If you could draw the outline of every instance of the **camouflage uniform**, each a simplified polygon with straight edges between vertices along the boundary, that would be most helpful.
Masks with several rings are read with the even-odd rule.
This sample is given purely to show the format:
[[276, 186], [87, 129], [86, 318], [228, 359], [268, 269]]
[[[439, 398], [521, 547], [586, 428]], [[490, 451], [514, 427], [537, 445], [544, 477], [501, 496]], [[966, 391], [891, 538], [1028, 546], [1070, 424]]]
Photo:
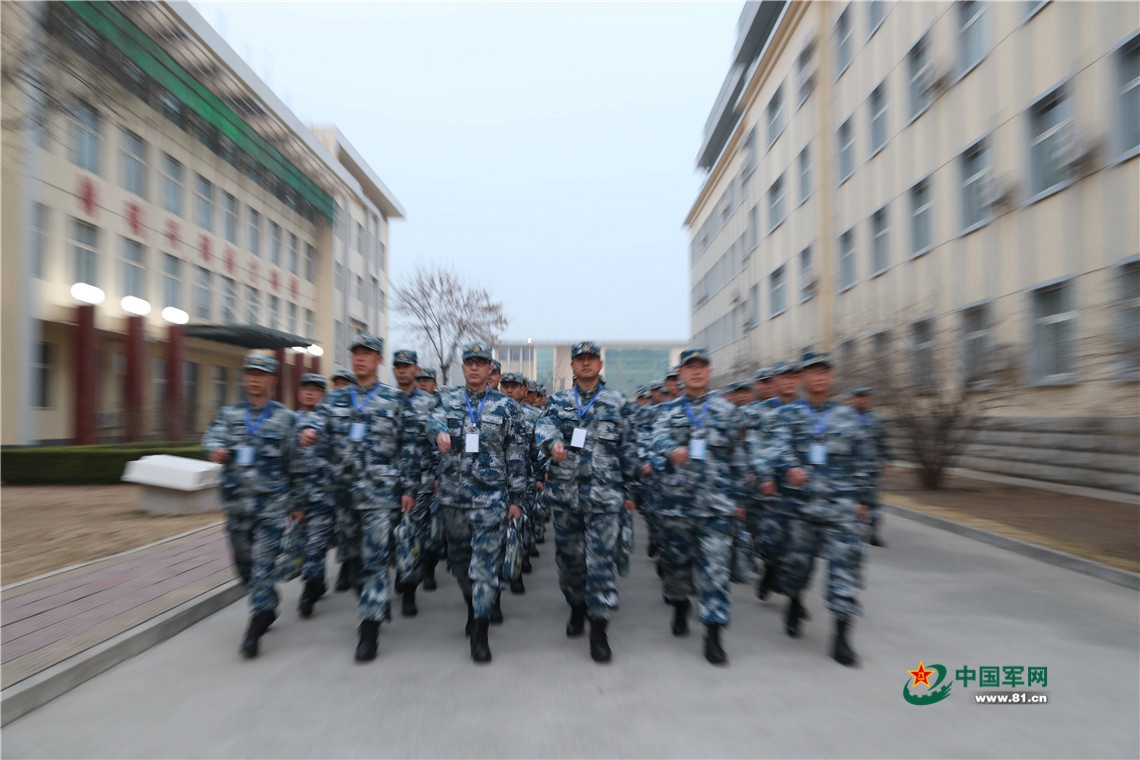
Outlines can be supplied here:
[[[777, 572], [781, 566], [788, 547], [788, 524], [795, 509], [795, 501], [797, 493], [790, 491], [783, 482], [779, 480], [777, 495], [765, 503], [769, 506], [759, 524], [760, 535], [757, 541], [758, 556], [762, 558], [766, 566]], [[775, 396], [762, 402], [754, 402], [768, 414], [770, 428], [774, 426], [780, 409], [786, 405]], [[749, 412], [754, 420], [756, 412]]]
[[[451, 436], [451, 451], [439, 456], [437, 497], [445, 531], [449, 563], [464, 597], [471, 600], [476, 618], [489, 619], [499, 586], [498, 559], [503, 548], [508, 506], [524, 504], [526, 493], [526, 460], [529, 447], [523, 437], [522, 412], [518, 404], [500, 392], [486, 388], [476, 395], [464, 388], [444, 392], [430, 417], [432, 442], [440, 432]], [[468, 433], [478, 433], [478, 453], [465, 453], [465, 440]]]
[[[546, 489], [546, 504], [553, 510], [558, 571], [561, 590], [569, 606], [585, 608], [590, 619], [608, 619], [611, 610], [618, 607], [614, 555], [619, 535], [620, 515], [624, 500], [632, 500], [636, 497], [638, 460], [636, 443], [628, 417], [627, 400], [620, 392], [604, 388], [600, 384], [589, 392], [582, 392], [576, 387], [553, 395], [538, 424], [535, 438], [544, 455], [549, 455], [552, 446], [560, 441], [566, 449], [566, 458], [561, 463], [550, 461]], [[584, 444], [580, 447], [573, 446], [573, 433], [577, 427], [586, 431]]]
[[[660, 518], [656, 511], [656, 505], [659, 495], [654, 474], [643, 478], [639, 501], [639, 508], [647, 525], [649, 549], [652, 557], [665, 543]], [[656, 416], [661, 406], [650, 404], [639, 408], [633, 420], [634, 435], [637, 443], [638, 459], [641, 463], [651, 462], [649, 447], [652, 441], [653, 428]]]
[[545, 461], [535, 443], [535, 432], [541, 413], [537, 408], [523, 404], [521, 412], [523, 430], [522, 434], [528, 445], [527, 462], [527, 485], [525, 503], [521, 505], [525, 517], [524, 526], [524, 546], [528, 554], [536, 554], [536, 546], [540, 538], [544, 538], [545, 518], [543, 509], [539, 504], [536, 483], [545, 470]]
[[871, 535], [877, 539], [881, 509], [879, 494], [883, 467], [889, 462], [892, 456], [881, 417], [873, 411], [860, 411], [856, 410], [861, 430], [866, 439], [869, 459], [868, 474], [870, 482], [871, 494], [867, 503], [870, 513], [870, 523]]
[[[783, 530], [779, 514], [779, 500], [776, 496], [769, 497], [761, 494], [759, 484], [765, 481], [757, 474], [757, 483], [749, 487], [743, 505], [747, 511], [747, 520], [752, 536], [755, 555], [765, 563], [778, 563], [781, 555], [779, 551]], [[767, 452], [772, 443], [775, 416], [775, 412], [763, 402], [753, 401], [740, 408], [741, 423], [744, 430], [744, 438], [751, 463], [767, 462]]]

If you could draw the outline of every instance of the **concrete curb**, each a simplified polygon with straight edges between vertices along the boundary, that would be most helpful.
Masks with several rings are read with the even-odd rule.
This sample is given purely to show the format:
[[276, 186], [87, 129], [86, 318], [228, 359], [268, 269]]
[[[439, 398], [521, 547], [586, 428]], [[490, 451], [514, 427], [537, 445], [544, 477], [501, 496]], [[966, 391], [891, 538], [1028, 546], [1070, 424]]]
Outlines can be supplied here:
[[51, 667], [12, 686], [0, 693], [0, 726], [4, 726], [118, 664], [183, 631], [198, 622], [243, 597], [246, 592], [239, 580], [233, 580], [193, 599], [153, 619]]
[[1135, 590], [1140, 590], [1140, 574], [1134, 573], [1073, 555], [967, 525], [919, 511], [884, 502], [883, 506], [892, 514], [982, 542], [1038, 560]]

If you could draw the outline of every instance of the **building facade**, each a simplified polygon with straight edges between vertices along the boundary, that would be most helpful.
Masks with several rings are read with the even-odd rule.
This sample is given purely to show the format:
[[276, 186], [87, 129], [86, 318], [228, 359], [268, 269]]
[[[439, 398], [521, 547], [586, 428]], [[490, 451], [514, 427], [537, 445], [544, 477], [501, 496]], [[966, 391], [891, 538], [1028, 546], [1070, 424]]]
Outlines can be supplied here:
[[[128, 430], [128, 417], [141, 416], [141, 437], [164, 438], [172, 414], [180, 419], [175, 433], [190, 437], [208, 424], [218, 406], [240, 398], [240, 360], [252, 347], [271, 348], [285, 362], [281, 385], [294, 384], [301, 371], [344, 362], [344, 336], [355, 329], [386, 335], [388, 223], [404, 215], [399, 203], [336, 128], [306, 128], [187, 3], [6, 3], [2, 6], [4, 127], [2, 152], [3, 383], [9, 403], [3, 416], [3, 445], [75, 441], [79, 418], [94, 414], [95, 441], [140, 437], [140, 429]], [[75, 284], [90, 286], [78, 297], [95, 301], [92, 331], [85, 334]], [[92, 365], [81, 364], [89, 352], [84, 334], [94, 341]], [[132, 319], [142, 337], [132, 344]]]
[[[690, 233], [694, 341], [708, 345], [725, 378], [811, 348], [833, 351], [850, 378], [869, 368], [910, 386], [966, 383], [978, 394], [1004, 395], [988, 412], [1002, 432], [964, 460], [971, 467], [996, 457], [1010, 473], [1138, 490], [1135, 451], [1140, 340], [1140, 5], [1114, 2], [766, 2], [745, 3], [729, 73], [709, 117], [697, 162], [709, 175], [685, 221]], [[1055, 432], [1046, 464], [1026, 437]], [[1079, 464], [1062, 454], [1080, 438], [1088, 454]], [[1085, 466], [1104, 472], [1083, 479], [1078, 470]]]
[[[686, 347], [679, 342], [599, 342], [602, 352], [603, 367], [602, 376], [608, 386], [632, 397], [637, 388], [662, 379], [666, 371], [677, 363], [680, 353]], [[505, 342], [495, 346], [495, 356], [501, 362], [503, 372], [521, 372], [528, 378], [545, 385], [548, 392], [552, 393], [572, 387], [573, 375], [570, 365], [572, 343], [527, 341], [523, 342]]]

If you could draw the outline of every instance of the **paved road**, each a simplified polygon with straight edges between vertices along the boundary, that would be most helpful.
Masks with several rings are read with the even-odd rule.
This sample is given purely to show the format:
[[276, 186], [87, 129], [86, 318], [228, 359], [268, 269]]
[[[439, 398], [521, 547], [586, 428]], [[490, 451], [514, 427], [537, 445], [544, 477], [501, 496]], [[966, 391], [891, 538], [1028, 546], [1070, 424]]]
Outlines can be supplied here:
[[[562, 632], [566, 609], [557, 590], [549, 541], [529, 581], [526, 597], [505, 597], [506, 625], [492, 628], [493, 665], [478, 668], [468, 658], [462, 602], [452, 581], [422, 598], [420, 617], [383, 627], [380, 659], [364, 667], [353, 662], [352, 602], [346, 594], [333, 595], [308, 622], [295, 617], [296, 581], [286, 587], [285, 613], [263, 641], [263, 657], [248, 663], [236, 655], [246, 609], [238, 603], [4, 728], [3, 757], [877, 757], [1140, 757], [1140, 594], [900, 518], [887, 527], [891, 548], [872, 552], [865, 609], [854, 636], [863, 667], [847, 670], [826, 657], [829, 627], [818, 591], [808, 600], [813, 616], [802, 639], [790, 640], [780, 630], [780, 604], [757, 602], [746, 587], [736, 587], [733, 624], [725, 639], [731, 664], [722, 670], [704, 663], [699, 635], [674, 639], [650, 564], [642, 554], [621, 586], [624, 606], [611, 626], [616, 661], [603, 667], [589, 661], [586, 640], [567, 640]], [[978, 706], [959, 683], [940, 704], [907, 705], [900, 692], [920, 660], [956, 669], [986, 665], [1048, 667], [1048, 706]]]

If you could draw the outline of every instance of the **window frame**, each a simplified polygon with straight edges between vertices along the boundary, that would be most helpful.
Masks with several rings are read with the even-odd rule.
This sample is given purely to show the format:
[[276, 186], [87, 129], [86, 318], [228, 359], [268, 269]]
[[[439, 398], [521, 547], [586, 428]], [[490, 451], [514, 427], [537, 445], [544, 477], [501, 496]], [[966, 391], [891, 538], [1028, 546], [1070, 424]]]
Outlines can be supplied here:
[[1114, 68], [1113, 85], [1113, 126], [1112, 130], [1115, 156], [1114, 163], [1124, 162], [1140, 154], [1140, 140], [1133, 146], [1125, 145], [1126, 136], [1124, 123], [1128, 117], [1124, 102], [1124, 91], [1140, 89], [1140, 76], [1129, 82], [1123, 81], [1124, 72], [1124, 61], [1130, 50], [1136, 50], [1136, 56], [1140, 56], [1140, 29], [1130, 34], [1115, 47], [1112, 53]]
[[[977, 68], [987, 58], [989, 51], [989, 21], [987, 14], [989, 8], [986, 0], [958, 0], [954, 4], [956, 19], [956, 51], [956, 82], [960, 81]], [[978, 42], [980, 49], [975, 60], [967, 62], [966, 57], [967, 52], [966, 47], [968, 40], [963, 36], [969, 33], [976, 33], [980, 35]], [[963, 20], [962, 15], [963, 9], [967, 7], [968, 3], [976, 3], [978, 11], [968, 19]]]
[[[934, 217], [933, 178], [933, 172], [917, 180], [907, 188], [907, 195], [909, 206], [910, 235], [908, 260], [916, 259], [930, 252], [936, 247]], [[920, 209], [916, 207], [914, 193], [919, 186], [923, 187], [928, 195], [927, 201], [921, 208], [929, 214], [927, 228], [929, 238], [925, 246], [916, 246], [915, 225], [915, 219]]]
[[182, 310], [182, 288], [181, 284], [182, 262], [178, 257], [168, 253], [163, 253], [162, 290], [163, 308], [170, 307]]
[[[214, 185], [202, 175], [196, 173], [194, 193], [195, 197], [195, 224], [209, 232], [213, 232], [214, 210]], [[206, 193], [202, 194], [205, 187]], [[205, 217], [205, 224], [202, 223]]]
[[[995, 218], [993, 211], [986, 206], [984, 192], [985, 186], [993, 174], [989, 134], [976, 140], [965, 148], [957, 157], [959, 176], [959, 211], [960, 221], [959, 234], [963, 236], [986, 226]], [[967, 206], [967, 194], [971, 192], [970, 185], [975, 185], [978, 196], [979, 217], [973, 221], [968, 221], [966, 216]], [[984, 156], [985, 164], [980, 170], [967, 177], [967, 157], [972, 153]]]
[[[71, 216], [72, 221], [69, 240], [72, 250], [72, 271], [74, 283], [84, 283], [99, 287], [99, 238], [100, 228]], [[94, 232], [91, 243], [81, 239], [80, 232], [84, 228]], [[93, 276], [87, 278], [88, 273]]]
[[[147, 251], [145, 246], [140, 242], [121, 235], [120, 258], [120, 293], [122, 297], [132, 296], [147, 300], [147, 276], [148, 270], [146, 265]], [[137, 251], [138, 255], [137, 259], [132, 258], [128, 253], [130, 251]], [[131, 287], [133, 279], [137, 281], [137, 288]]]
[[[769, 211], [769, 219], [768, 234], [773, 232], [787, 219], [787, 212], [785, 204], [786, 198], [786, 172], [780, 174], [772, 183], [768, 189]], [[780, 191], [776, 195], [777, 186]]]
[[789, 307], [787, 294], [788, 282], [786, 264], [782, 264], [770, 272], [768, 277], [769, 283], [769, 319], [774, 319], [787, 311]]
[[[1035, 189], [1038, 183], [1038, 168], [1036, 164], [1035, 150], [1037, 145], [1044, 142], [1054, 135], [1059, 135], [1074, 128], [1076, 120], [1070, 89], [1070, 77], [1068, 77], [1033, 100], [1024, 111], [1027, 117], [1028, 138], [1026, 147], [1028, 160], [1027, 182], [1029, 191], [1026, 206], [1031, 205], [1070, 186], [1076, 179], [1072, 172], [1064, 171], [1060, 180], [1039, 190]], [[1052, 101], [1063, 101], [1067, 108], [1059, 123], [1041, 133], [1036, 132], [1037, 120], [1042, 112], [1044, 105]]]
[[[921, 76], [924, 71], [934, 65], [931, 55], [929, 35], [931, 30], [927, 30], [911, 45], [906, 54], [908, 106], [908, 114], [907, 127], [923, 115], [934, 104], [934, 97], [927, 92], [916, 95], [915, 81]], [[923, 65], [914, 69], [915, 52], [921, 50], [925, 59]], [[925, 99], [924, 104], [920, 101]]]
[[800, 192], [797, 204], [797, 207], [807, 202], [812, 195], [811, 172], [812, 167], [811, 163], [810, 146], [810, 141], [803, 146], [797, 157], [798, 171], [800, 186]]
[[162, 178], [162, 192], [161, 207], [166, 211], [180, 217], [183, 215], [184, 205], [183, 164], [168, 153], [163, 152], [159, 170]]
[[[888, 119], [889, 121], [887, 78], [885, 77], [872, 90], [868, 98], [868, 107], [870, 114], [870, 148], [869, 157], [873, 158], [884, 149], [890, 140]], [[882, 106], [876, 114], [874, 100], [876, 93], [880, 93], [882, 98]], [[876, 124], [881, 124], [882, 138], [880, 143], [876, 145]]]
[[[102, 119], [98, 110], [83, 99], [75, 98], [72, 104], [70, 115], [71, 121], [71, 162], [80, 168], [97, 176], [101, 176], [102, 160]], [[82, 111], [90, 115], [90, 124], [84, 120]]]
[[213, 317], [213, 273], [205, 267], [197, 266], [195, 270], [195, 283], [194, 316], [199, 319], [211, 321]]
[[[838, 186], [842, 185], [855, 174], [856, 160], [854, 153], [855, 145], [855, 131], [853, 127], [853, 115], [851, 115], [838, 126], [836, 133], [838, 145], [837, 157], [839, 181]], [[849, 149], [846, 153], [849, 164], [845, 173], [844, 161], [845, 151], [844, 145]], [[848, 133], [848, 139], [844, 142], [843, 133], [846, 129]]]
[[[835, 41], [835, 49], [837, 70], [834, 80], [839, 80], [852, 64], [856, 53], [851, 47], [854, 40], [854, 25], [853, 20], [849, 14], [852, 3], [848, 3], [838, 15], [833, 26], [833, 33]], [[844, 22], [848, 28], [845, 36], [840, 36], [839, 26]], [[848, 43], [848, 60], [843, 61], [844, 42]]]
[[[815, 272], [814, 255], [811, 244], [801, 249], [797, 256], [799, 262], [800, 282], [800, 298], [799, 303], [805, 303], [810, 300], [816, 295], [818, 283], [818, 277]], [[813, 283], [809, 288], [807, 284], [809, 274]]]
[[[858, 282], [857, 259], [856, 225], [852, 225], [839, 235], [837, 248], [839, 255], [837, 271], [838, 279], [837, 293], [843, 293], [854, 288]], [[845, 240], [850, 241], [850, 249], [845, 248]], [[845, 277], [850, 274], [850, 281], [845, 283]]]
[[[120, 186], [128, 192], [133, 194], [144, 200], [147, 200], [147, 144], [145, 140], [133, 132], [124, 128], [119, 130], [121, 136], [119, 149], [120, 157]], [[137, 141], [139, 148], [139, 153], [132, 152], [130, 144], [132, 140]], [[137, 187], [129, 180], [133, 176], [137, 176]], [[137, 173], [132, 171], [132, 167], [137, 167]]]
[[[1140, 254], [1136, 254], [1115, 263], [1112, 267], [1113, 274], [1112, 279], [1119, 285], [1114, 301], [1114, 331], [1117, 345], [1122, 355], [1115, 363], [1117, 379], [1129, 382], [1140, 381], [1140, 356], [1131, 364], [1127, 358], [1128, 336], [1125, 331], [1130, 328], [1135, 330], [1140, 322], [1140, 288], [1134, 296], [1124, 291], [1129, 277], [1129, 269], [1140, 270]], [[1136, 277], [1140, 277], [1139, 270]]]
[[785, 82], [781, 82], [776, 88], [768, 103], [766, 110], [767, 120], [767, 147], [770, 149], [784, 132], [787, 123], [783, 90]]
[[[890, 235], [891, 231], [889, 209], [889, 202], [873, 211], [870, 218], [871, 236], [871, 270], [870, 278], [875, 278], [884, 274], [890, 269]], [[885, 223], [881, 231], [876, 231], [876, 221], [879, 217], [883, 219]], [[876, 266], [880, 257], [878, 247], [882, 240], [882, 267]]]

